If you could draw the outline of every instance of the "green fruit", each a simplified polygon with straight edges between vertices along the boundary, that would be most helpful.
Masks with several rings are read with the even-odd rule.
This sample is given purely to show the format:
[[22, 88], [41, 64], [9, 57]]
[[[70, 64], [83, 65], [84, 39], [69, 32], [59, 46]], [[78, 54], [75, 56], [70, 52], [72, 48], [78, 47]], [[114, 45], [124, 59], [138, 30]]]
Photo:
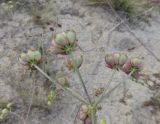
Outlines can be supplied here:
[[59, 45], [64, 45], [62, 46], [66, 45], [67, 41], [65, 34], [66, 33], [62, 33], [60, 34], [56, 34], [55, 39], [55, 43]]
[[133, 60], [132, 58], [132, 62], [133, 66], [137, 66], [141, 65], [141, 63], [140, 59], [136, 58], [134, 58]]
[[105, 56], [105, 60], [106, 64], [112, 65], [113, 66], [115, 64], [113, 54], [108, 54]]
[[82, 111], [85, 113], [87, 113], [89, 109], [88, 108], [86, 105], [82, 105], [81, 110]]
[[34, 51], [35, 60], [40, 61], [41, 59], [41, 53], [38, 51]]
[[34, 60], [35, 56], [33, 51], [29, 50], [28, 50], [27, 54], [29, 61], [32, 60]]
[[114, 54], [114, 60], [115, 64], [118, 64], [119, 62], [120, 55], [121, 54], [118, 53]]
[[41, 57], [41, 53], [38, 51], [34, 51], [28, 50], [27, 54], [29, 61], [33, 60], [40, 61]]
[[75, 31], [71, 30], [69, 31], [68, 32], [67, 30], [66, 35], [68, 39], [71, 44], [75, 42], [76, 40], [76, 35]]
[[28, 61], [28, 58], [26, 54], [25, 53], [21, 53], [20, 58], [22, 59], [20, 60], [27, 61]]
[[128, 58], [126, 54], [120, 54], [119, 61], [119, 65], [121, 65], [119, 66], [124, 65]]

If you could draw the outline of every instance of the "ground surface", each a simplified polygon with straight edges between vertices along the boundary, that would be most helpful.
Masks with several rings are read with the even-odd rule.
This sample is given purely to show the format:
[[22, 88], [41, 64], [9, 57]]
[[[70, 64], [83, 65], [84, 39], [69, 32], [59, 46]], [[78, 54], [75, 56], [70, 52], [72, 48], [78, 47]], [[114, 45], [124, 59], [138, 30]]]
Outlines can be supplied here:
[[[33, 98], [31, 111], [26, 124], [73, 124], [78, 109], [79, 103], [67, 95], [63, 94], [49, 110], [44, 108], [46, 101], [46, 95], [47, 91], [46, 86], [47, 82], [44, 77], [39, 74], [36, 76], [36, 80], [31, 78], [29, 72], [24, 70], [23, 66], [18, 61], [19, 54], [32, 46], [37, 47], [38, 44], [43, 43], [45, 47], [49, 44], [53, 32], [49, 30], [52, 26], [57, 33], [69, 29], [74, 29], [77, 33], [78, 43], [81, 48], [80, 52], [84, 54], [84, 63], [80, 70], [82, 74], [91, 95], [94, 96], [94, 89], [106, 86], [108, 80], [112, 72], [113, 71], [105, 67], [104, 59], [105, 53], [121, 51], [126, 52], [129, 56], [142, 58], [144, 63], [144, 67], [150, 76], [152, 80], [147, 82], [152, 88], [152, 91], [147, 85], [143, 85], [130, 80], [127, 81], [128, 96], [126, 102], [126, 104], [119, 102], [123, 95], [123, 86], [119, 87], [112, 95], [101, 104], [102, 108], [97, 114], [98, 118], [106, 118], [109, 124], [160, 124], [160, 113], [151, 106], [147, 107], [143, 107], [143, 102], [150, 100], [154, 93], [159, 90], [160, 80], [159, 76], [152, 76], [160, 74], [160, 64], [151, 53], [147, 51], [144, 46], [139, 43], [136, 38], [127, 31], [124, 25], [117, 28], [111, 32], [111, 29], [120, 22], [117, 22], [114, 14], [111, 13], [107, 7], [93, 6], [87, 6], [83, 0], [54, 0], [57, 2], [52, 2], [51, 6], [52, 10], [48, 13], [51, 21], [55, 22], [42, 28], [42, 25], [37, 25], [33, 22], [31, 14], [23, 10], [21, 11], [16, 11], [8, 18], [1, 15], [0, 26], [0, 57], [1, 55], [0, 64], [0, 102], [12, 101], [15, 103], [14, 112], [24, 117], [32, 99]], [[151, 18], [150, 25], [143, 22], [131, 30], [156, 56], [160, 58], [160, 16], [156, 15]], [[55, 74], [62, 63], [63, 65], [62, 59], [50, 54], [49, 58], [50, 62], [47, 67], [54, 78]], [[66, 75], [70, 78], [71, 86], [78, 92], [84, 95], [76, 75], [69, 73]], [[12, 124], [23, 123], [15, 116], [11, 115], [10, 119], [0, 123], [5, 124]], [[114, 80], [110, 87], [112, 87], [122, 80], [125, 75], [121, 73], [117, 72]], [[55, 16], [53, 11], [57, 11]]]

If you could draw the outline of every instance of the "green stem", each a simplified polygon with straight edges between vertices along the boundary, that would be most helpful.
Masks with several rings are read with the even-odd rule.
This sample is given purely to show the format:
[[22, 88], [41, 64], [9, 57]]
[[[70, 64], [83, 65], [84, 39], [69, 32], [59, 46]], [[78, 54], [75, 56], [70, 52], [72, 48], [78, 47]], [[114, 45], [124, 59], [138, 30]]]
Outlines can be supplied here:
[[96, 111], [97, 110], [93, 109], [91, 111], [91, 118], [92, 124], [97, 124], [96, 119]]
[[60, 85], [61, 86], [63, 90], [67, 91], [69, 93], [78, 100], [87, 105], [89, 105], [88, 101], [87, 101], [81, 96], [71, 89], [64, 86], [59, 83], [54, 82], [51, 77], [46, 74], [42, 69], [37, 66], [38, 65], [33, 64], [34, 67], [43, 75], [50, 81], [54, 84]]
[[92, 102], [86, 87], [80, 72], [79, 69], [78, 69], [76, 64], [77, 64], [74, 58], [72, 53], [70, 54], [69, 54], [73, 62], [73, 65], [74, 69], [76, 72], [81, 83], [87, 97], [87, 99], [88, 99], [90, 104], [92, 104]]
[[106, 94], [106, 92], [107, 92], [111, 82], [112, 82], [114, 76], [116, 72], [116, 69], [114, 69], [110, 78], [108, 82], [107, 81], [107, 85], [103, 93], [100, 98], [96, 101], [96, 105], [97, 105], [105, 98]]

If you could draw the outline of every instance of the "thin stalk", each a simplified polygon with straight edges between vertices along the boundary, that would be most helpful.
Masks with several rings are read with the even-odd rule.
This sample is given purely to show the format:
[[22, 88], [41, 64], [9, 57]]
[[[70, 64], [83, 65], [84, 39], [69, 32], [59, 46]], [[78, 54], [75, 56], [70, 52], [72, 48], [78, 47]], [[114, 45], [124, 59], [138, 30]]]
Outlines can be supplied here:
[[87, 99], [88, 99], [90, 104], [92, 104], [92, 102], [86, 87], [80, 72], [78, 68], [77, 67], [76, 62], [74, 58], [72, 53], [71, 52], [70, 56], [73, 62], [73, 66], [75, 71], [76, 72], [81, 83], [87, 97]]
[[91, 111], [91, 118], [92, 124], [97, 124], [96, 119], [96, 111], [97, 110], [93, 109]]
[[[70, 56], [73, 62], [73, 66], [75, 71], [76, 72], [81, 83], [85, 93], [89, 101], [90, 105], [92, 105], [92, 102], [86, 87], [80, 72], [79, 69], [78, 69], [76, 64], [77, 64], [74, 58], [72, 53], [71, 52]], [[95, 109], [92, 109], [91, 114], [91, 118], [92, 124], [97, 124], [96, 121], [95, 112], [96, 114]]]
[[105, 98], [106, 94], [106, 92], [107, 92], [111, 82], [112, 82], [114, 76], [116, 72], [116, 69], [114, 69], [110, 78], [107, 83], [107, 85], [103, 93], [99, 99], [97, 100], [95, 104], [97, 105]]
[[43, 75], [50, 81], [54, 84], [60, 85], [61, 86], [63, 90], [67, 91], [67, 92], [71, 94], [69, 95], [71, 95], [77, 99], [78, 100], [87, 105], [89, 105], [88, 101], [87, 101], [81, 96], [71, 89], [64, 86], [59, 83], [53, 81], [51, 77], [46, 74], [42, 69], [37, 66], [38, 65], [33, 64], [34, 67]]

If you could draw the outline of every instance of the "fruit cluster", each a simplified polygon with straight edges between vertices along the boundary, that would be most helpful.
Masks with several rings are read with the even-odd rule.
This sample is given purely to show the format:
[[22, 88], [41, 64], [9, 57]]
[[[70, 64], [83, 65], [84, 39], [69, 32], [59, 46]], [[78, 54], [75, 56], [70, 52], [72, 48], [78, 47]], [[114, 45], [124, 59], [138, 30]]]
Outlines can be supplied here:
[[69, 30], [67, 31], [62, 33], [56, 34], [55, 34], [51, 43], [50, 51], [51, 51], [55, 54], [67, 55], [68, 54], [72, 51], [73, 51], [76, 46], [76, 35], [75, 31], [71, 30]]
[[79, 119], [83, 121], [83, 124], [91, 124], [91, 119], [89, 115], [91, 114], [89, 114], [90, 110], [89, 112], [89, 107], [85, 105], [82, 105], [79, 112]]
[[105, 57], [105, 61], [108, 68], [114, 69], [121, 70], [127, 74], [130, 74], [131, 72], [131, 76], [136, 77], [140, 76], [139, 75], [139, 73], [142, 69], [142, 63], [140, 59], [136, 58], [128, 58], [128, 56], [126, 54], [122, 53], [113, 53], [111, 54], [107, 54]]
[[30, 66], [31, 68], [32, 64], [39, 64], [41, 62], [42, 58], [41, 53], [38, 51], [32, 50], [28, 50], [28, 52], [27, 53], [23, 53], [19, 56], [21, 57], [19, 58], [21, 63], [26, 66]]

